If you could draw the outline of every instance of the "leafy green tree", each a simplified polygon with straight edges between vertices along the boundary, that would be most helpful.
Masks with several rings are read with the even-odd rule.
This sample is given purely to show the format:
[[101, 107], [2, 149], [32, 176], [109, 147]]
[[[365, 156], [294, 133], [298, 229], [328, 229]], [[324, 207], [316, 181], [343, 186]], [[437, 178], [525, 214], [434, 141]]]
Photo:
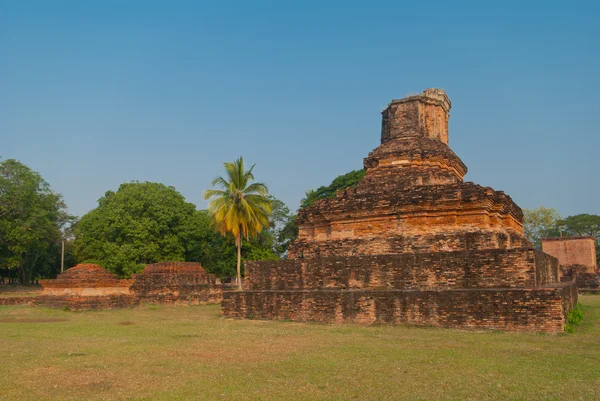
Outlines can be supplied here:
[[60, 241], [62, 235], [61, 229], [69, 224], [73, 218], [68, 215], [62, 196], [52, 191], [48, 183], [36, 172], [14, 159], [8, 159], [0, 163], [0, 263], [6, 268], [16, 270], [19, 281], [24, 284], [30, 283], [35, 279], [50, 273], [52, 264], [56, 259], [56, 246]]
[[350, 187], [355, 187], [364, 176], [367, 171], [362, 169], [360, 170], [355, 170], [337, 177], [327, 186], [322, 186], [314, 190], [310, 190], [306, 192], [305, 197], [301, 202], [300, 208], [305, 208], [311, 206], [318, 200], [335, 197], [337, 191]]
[[560, 214], [554, 209], [541, 206], [535, 209], [523, 209], [524, 215], [524, 231], [525, 235], [532, 243], [536, 248], [541, 249], [541, 239], [547, 237], [558, 236], [557, 223], [561, 218]]
[[299, 232], [299, 228], [297, 222], [297, 216], [298, 215], [294, 214], [289, 216], [284, 226], [278, 231], [277, 242], [277, 251], [280, 256], [283, 257], [287, 255], [287, 251], [291, 243], [297, 239]]
[[261, 182], [249, 183], [255, 179], [253, 173], [254, 165], [246, 172], [243, 159], [241, 156], [237, 161], [224, 163], [227, 179], [219, 176], [211, 184], [222, 188], [206, 190], [204, 194], [204, 199], [212, 199], [209, 204], [209, 210], [213, 216], [216, 230], [224, 236], [231, 235], [234, 239], [237, 250], [237, 268], [238, 288], [242, 291], [241, 272], [241, 251], [243, 238], [248, 240], [250, 236], [257, 236], [264, 228], [269, 226], [269, 215], [272, 209], [271, 201], [268, 197], [268, 188]]
[[232, 241], [230, 241], [215, 231], [211, 226], [212, 216], [207, 210], [197, 210], [194, 215], [194, 220], [191, 238], [188, 244], [188, 250], [186, 254], [186, 261], [191, 261], [200, 262], [207, 271], [223, 278], [235, 276], [236, 252], [236, 248]]
[[262, 249], [268, 242], [272, 251], [270, 255], [263, 253], [265, 260], [270, 259], [279, 259], [285, 256], [289, 243], [288, 227], [291, 221], [295, 222], [296, 216], [290, 212], [289, 208], [280, 200], [270, 195], [272, 210], [269, 216], [269, 228], [263, 231], [258, 238], [262, 240], [256, 244]]
[[192, 257], [194, 241], [198, 239], [198, 230], [195, 226], [198, 216], [194, 205], [185, 201], [184, 197], [172, 187], [150, 182], [133, 182], [122, 184], [116, 192], [108, 191], [98, 202], [98, 207], [84, 215], [76, 226], [75, 252], [78, 260], [97, 263], [124, 277], [140, 272], [146, 264], [167, 261], [185, 261]]
[[570, 216], [564, 219], [558, 221], [558, 226], [569, 234], [576, 236], [587, 236], [600, 237], [600, 215], [580, 214], [578, 215]]

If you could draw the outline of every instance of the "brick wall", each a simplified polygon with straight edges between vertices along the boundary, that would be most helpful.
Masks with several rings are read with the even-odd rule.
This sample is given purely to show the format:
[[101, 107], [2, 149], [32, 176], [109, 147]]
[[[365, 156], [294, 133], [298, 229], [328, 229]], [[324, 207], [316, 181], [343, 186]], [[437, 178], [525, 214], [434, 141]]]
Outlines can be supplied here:
[[366, 324], [380, 323], [425, 325], [471, 329], [481, 329], [555, 333], [563, 331], [566, 315], [578, 300], [575, 284], [571, 282], [537, 289], [464, 289], [437, 291], [371, 290], [300, 290], [225, 292], [222, 304], [223, 315], [231, 318], [276, 319], [331, 323], [348, 322]]
[[423, 253], [415, 254], [344, 257], [327, 257], [316, 259], [291, 259], [279, 261], [245, 261], [246, 280], [244, 285], [250, 290], [316, 289], [331, 288], [372, 288], [414, 290], [468, 288], [493, 288], [532, 287], [558, 281], [558, 265], [556, 259], [539, 251], [531, 249], [495, 250]]
[[76, 266], [66, 271], [54, 280], [40, 280], [43, 290], [41, 295], [30, 299], [36, 305], [65, 308], [72, 310], [110, 309], [135, 306], [144, 303], [192, 304], [217, 303], [221, 301], [222, 291], [221, 285], [216, 283], [216, 279], [214, 275], [206, 273], [199, 263], [170, 262], [147, 265], [142, 274], [136, 275], [130, 280], [120, 280], [114, 274], [99, 266], [86, 264]]
[[502, 248], [517, 248], [530, 245], [522, 231], [522, 212], [506, 194], [470, 183], [414, 187], [394, 190], [363, 192], [360, 187], [340, 192], [336, 198], [316, 202], [313, 206], [299, 212], [299, 238], [289, 249], [289, 258], [340, 255], [380, 254]]
[[597, 265], [595, 243], [595, 238], [591, 237], [565, 237], [563, 238], [552, 238], [542, 239], [542, 247], [543, 251], [557, 258], [560, 265], [565, 266], [574, 265], [585, 266], [587, 274], [596, 272]]
[[131, 291], [141, 302], [152, 303], [195, 304], [220, 303], [222, 296], [222, 286], [216, 284], [216, 276], [205, 271], [199, 263], [175, 262], [166, 262], [148, 265], [141, 274], [134, 275]]
[[30, 296], [28, 297], [0, 297], [0, 306], [25, 305], [33, 305], [34, 303], [35, 298], [34, 296]]
[[75, 294], [63, 295], [46, 295], [42, 294], [34, 298], [34, 305], [56, 308], [63, 308], [69, 310], [78, 311], [123, 308], [136, 306], [140, 303], [137, 298], [131, 295], [117, 294], [88, 296]]

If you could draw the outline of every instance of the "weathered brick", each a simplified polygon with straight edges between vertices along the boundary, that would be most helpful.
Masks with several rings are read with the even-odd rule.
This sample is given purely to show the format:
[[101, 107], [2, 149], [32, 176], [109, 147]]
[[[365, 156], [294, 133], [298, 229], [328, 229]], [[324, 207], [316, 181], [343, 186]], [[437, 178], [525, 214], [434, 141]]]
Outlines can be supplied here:
[[39, 280], [44, 290], [40, 296], [30, 298], [32, 304], [76, 310], [108, 309], [134, 306], [145, 303], [192, 304], [217, 303], [221, 301], [222, 291], [221, 285], [216, 283], [216, 276], [206, 273], [199, 263], [173, 262], [165, 262], [147, 266], [141, 274], [135, 275], [130, 280], [119, 280], [117, 276], [100, 266], [87, 264], [79, 265], [65, 271], [54, 280]]
[[222, 295], [222, 286], [216, 283], [216, 276], [205, 271], [199, 263], [183, 262], [166, 262], [147, 265], [142, 273], [133, 276], [133, 283], [130, 290], [141, 302], [152, 303], [191, 304], [220, 303]]
[[468, 169], [448, 146], [448, 121], [451, 102], [442, 89], [427, 89], [422, 94], [392, 101], [382, 113], [381, 145], [371, 152], [364, 161], [366, 174], [356, 187], [337, 192], [334, 198], [317, 201], [314, 205], [298, 212], [299, 237], [291, 246], [286, 261], [246, 262], [246, 292], [224, 292], [222, 307], [224, 316], [243, 318], [289, 319], [304, 321], [421, 324], [471, 328], [556, 332], [562, 330], [566, 315], [577, 299], [574, 282], [560, 283], [556, 258], [534, 250], [523, 234], [523, 212], [504, 192], [462, 181]]

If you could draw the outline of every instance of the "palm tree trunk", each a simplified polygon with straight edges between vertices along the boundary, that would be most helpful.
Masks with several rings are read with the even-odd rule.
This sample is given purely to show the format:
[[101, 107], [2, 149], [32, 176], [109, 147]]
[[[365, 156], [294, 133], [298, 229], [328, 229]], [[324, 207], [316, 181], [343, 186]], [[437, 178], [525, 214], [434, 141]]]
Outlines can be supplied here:
[[242, 242], [241, 235], [239, 236], [237, 243], [237, 272], [238, 290], [242, 291], [243, 289], [241, 278], [241, 240]]

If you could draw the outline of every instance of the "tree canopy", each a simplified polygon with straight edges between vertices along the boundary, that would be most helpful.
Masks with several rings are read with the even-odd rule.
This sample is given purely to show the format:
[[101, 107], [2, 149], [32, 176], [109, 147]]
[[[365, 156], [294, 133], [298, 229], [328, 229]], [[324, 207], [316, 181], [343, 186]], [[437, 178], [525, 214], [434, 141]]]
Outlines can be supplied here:
[[541, 238], [556, 236], [558, 234], [557, 223], [561, 218], [561, 217], [557, 210], [541, 206], [535, 209], [523, 209], [524, 215], [524, 231], [525, 235], [532, 243], [536, 248], [541, 249]]
[[185, 261], [192, 252], [195, 238], [198, 233], [195, 224], [198, 219], [195, 206], [185, 201], [184, 197], [172, 187], [163, 184], [150, 182], [129, 182], [121, 185], [116, 192], [108, 191], [98, 201], [98, 207], [84, 215], [77, 224], [75, 230], [76, 237], [75, 246], [76, 256], [80, 262], [95, 262], [116, 273], [121, 276], [128, 276], [141, 271], [146, 264], [167, 261]]
[[557, 222], [558, 227], [571, 235], [582, 236], [590, 235], [597, 238], [600, 237], [600, 215], [580, 214], [578, 215], [570, 216]]
[[321, 186], [315, 190], [310, 190], [306, 192], [305, 197], [301, 202], [300, 208], [302, 209], [313, 205], [317, 200], [335, 197], [337, 191], [350, 187], [355, 187], [364, 176], [367, 170], [362, 169], [360, 170], [355, 170], [337, 177], [327, 186]]
[[21, 283], [27, 284], [40, 277], [52, 275], [56, 272], [57, 262], [59, 255], [57, 246], [60, 242], [62, 237], [61, 229], [70, 223], [73, 218], [67, 214], [66, 207], [61, 195], [51, 190], [50, 186], [39, 174], [17, 160], [8, 159], [0, 163], [0, 264], [11, 270], [15, 270]]

